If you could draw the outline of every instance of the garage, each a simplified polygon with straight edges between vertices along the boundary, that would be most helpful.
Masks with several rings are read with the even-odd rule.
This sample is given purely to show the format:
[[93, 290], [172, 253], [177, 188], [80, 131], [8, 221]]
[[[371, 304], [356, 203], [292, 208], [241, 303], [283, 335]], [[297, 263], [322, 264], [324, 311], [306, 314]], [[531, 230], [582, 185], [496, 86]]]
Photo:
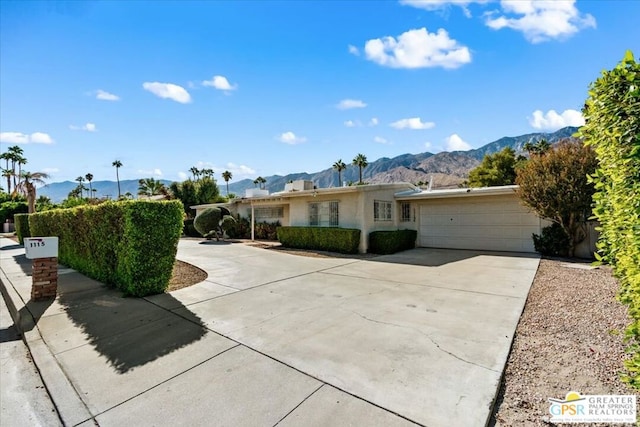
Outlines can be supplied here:
[[462, 189], [453, 191], [433, 192], [418, 203], [419, 211], [418, 245], [424, 247], [519, 252], [534, 252], [532, 233], [540, 234], [543, 221], [536, 215], [521, 205], [513, 189], [502, 187], [502, 191], [486, 189]]

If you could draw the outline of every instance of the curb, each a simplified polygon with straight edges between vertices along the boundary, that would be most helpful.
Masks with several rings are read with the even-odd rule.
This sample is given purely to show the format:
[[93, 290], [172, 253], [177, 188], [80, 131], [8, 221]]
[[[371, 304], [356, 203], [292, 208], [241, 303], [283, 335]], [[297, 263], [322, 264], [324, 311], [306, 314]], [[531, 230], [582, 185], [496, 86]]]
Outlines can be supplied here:
[[[38, 328], [33, 318], [26, 308], [26, 305], [3, 270], [0, 267], [0, 290], [12, 317], [15, 325], [30, 353], [34, 363], [52, 400], [60, 418], [65, 426], [74, 426], [94, 418], [64, 372], [42, 337]], [[34, 328], [25, 332], [30, 326]]]

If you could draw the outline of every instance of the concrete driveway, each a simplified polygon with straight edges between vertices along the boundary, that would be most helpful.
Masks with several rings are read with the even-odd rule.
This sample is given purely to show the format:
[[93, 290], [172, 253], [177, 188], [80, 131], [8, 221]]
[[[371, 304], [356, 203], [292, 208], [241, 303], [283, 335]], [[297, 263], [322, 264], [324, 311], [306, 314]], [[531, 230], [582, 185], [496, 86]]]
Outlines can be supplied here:
[[[515, 329], [540, 259], [533, 255], [426, 249], [418, 249], [367, 260], [307, 258], [239, 245], [204, 245], [189, 240], [180, 244], [179, 258], [188, 260], [209, 272], [208, 282], [200, 287], [212, 297], [191, 304], [194, 288], [173, 294], [186, 305], [179, 311], [195, 313], [212, 330], [348, 394], [423, 425], [484, 425], [497, 391]], [[313, 405], [318, 396], [302, 405]]]
[[372, 425], [484, 426], [488, 420], [517, 323], [539, 263], [537, 255], [422, 249], [368, 259], [342, 258], [309, 258], [233, 243], [204, 244], [196, 240], [181, 240], [177, 257], [209, 272], [207, 281], [174, 292], [141, 299], [121, 298], [118, 293], [69, 269], [61, 269], [57, 300], [47, 303], [29, 302], [30, 273], [23, 249], [2, 241], [2, 287], [20, 314], [29, 347], [66, 425], [169, 425], [320, 426]]

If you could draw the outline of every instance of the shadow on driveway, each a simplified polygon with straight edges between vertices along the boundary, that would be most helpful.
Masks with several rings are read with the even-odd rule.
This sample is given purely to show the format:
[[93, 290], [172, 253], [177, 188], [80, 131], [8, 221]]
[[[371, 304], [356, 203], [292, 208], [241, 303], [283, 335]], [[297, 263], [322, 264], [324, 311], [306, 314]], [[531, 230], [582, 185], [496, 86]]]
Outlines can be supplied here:
[[529, 259], [536, 258], [540, 258], [538, 254], [527, 253], [507, 252], [482, 251], [468, 250], [458, 250], [431, 248], [415, 248], [393, 254], [379, 256], [372, 260], [376, 262], [384, 262], [398, 264], [403, 264], [421, 266], [436, 267], [486, 255], [493, 256], [504, 256], [514, 258], [525, 258]]
[[63, 293], [59, 297], [59, 301], [69, 318], [87, 337], [90, 344], [107, 359], [117, 372], [122, 374], [160, 358], [203, 338], [207, 332], [201, 319], [169, 294], [164, 297], [170, 299], [172, 306], [181, 308], [181, 317], [140, 298], [127, 298], [120, 296], [118, 291], [106, 289], [102, 292]]

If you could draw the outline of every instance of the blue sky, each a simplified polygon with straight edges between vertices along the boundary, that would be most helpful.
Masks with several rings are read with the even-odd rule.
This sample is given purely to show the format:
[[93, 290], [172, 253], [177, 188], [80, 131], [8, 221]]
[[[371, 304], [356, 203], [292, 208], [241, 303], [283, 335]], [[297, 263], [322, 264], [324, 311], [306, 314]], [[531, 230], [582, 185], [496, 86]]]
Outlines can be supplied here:
[[581, 124], [580, 110], [586, 98], [589, 84], [605, 69], [614, 68], [628, 49], [640, 57], [640, 1], [369, 1], [325, 1], [79, 2], [1, 1], [0, 6], [0, 140], [3, 153], [9, 146], [20, 145], [28, 162], [24, 170], [50, 173], [52, 182], [71, 180], [91, 172], [96, 180], [115, 180], [114, 160], [121, 160], [120, 179], [161, 178], [173, 181], [186, 179], [192, 166], [214, 169], [217, 180], [225, 169], [232, 172], [234, 180], [294, 172], [316, 172], [329, 167], [339, 158], [348, 163], [360, 152], [370, 160], [410, 153], [476, 148], [499, 138]]

